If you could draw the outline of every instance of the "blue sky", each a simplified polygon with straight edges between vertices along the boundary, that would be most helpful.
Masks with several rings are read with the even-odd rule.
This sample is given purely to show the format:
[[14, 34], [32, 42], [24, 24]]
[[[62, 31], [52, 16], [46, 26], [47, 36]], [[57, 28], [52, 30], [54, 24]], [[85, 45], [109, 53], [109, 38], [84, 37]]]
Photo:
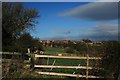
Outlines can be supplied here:
[[[98, 2], [101, 4], [97, 5], [98, 3], [93, 4], [95, 3], [81, 2], [27, 2], [23, 4], [25, 5], [25, 7], [31, 8], [35, 8], [38, 10], [40, 17], [37, 19], [38, 23], [35, 27], [33, 31], [30, 31], [30, 33], [33, 37], [37, 37], [41, 39], [54, 40], [63, 40], [67, 39], [74, 40], [85, 39], [100, 40], [113, 39], [117, 39], [117, 35], [115, 34], [118, 29], [117, 28], [117, 10], [113, 8], [117, 6], [116, 5], [115, 3], [106, 3], [106, 4]], [[114, 9], [113, 10], [114, 12], [109, 13], [109, 11], [106, 11], [109, 7]], [[105, 7], [107, 9], [101, 9], [105, 6], [109, 6], [108, 7]], [[101, 36], [105, 33], [105, 34], [108, 34], [104, 36]], [[99, 33], [102, 32], [104, 32], [103, 33]], [[98, 5], [98, 10], [97, 8]], [[106, 16], [109, 15], [111, 16]], [[111, 7], [110, 6], [111, 5], [112, 5]], [[111, 33], [110, 31], [111, 29]], [[114, 33], [113, 31], [114, 29]]]

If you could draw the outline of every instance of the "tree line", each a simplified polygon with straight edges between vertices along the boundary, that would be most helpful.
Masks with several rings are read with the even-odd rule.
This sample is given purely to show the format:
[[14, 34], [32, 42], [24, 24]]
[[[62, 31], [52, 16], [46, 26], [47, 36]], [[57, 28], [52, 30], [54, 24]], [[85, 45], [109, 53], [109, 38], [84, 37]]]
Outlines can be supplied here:
[[41, 15], [39, 15], [37, 10], [33, 8], [27, 8], [22, 4], [24, 3], [9, 3], [6, 2], [2, 4], [2, 51], [13, 52], [26, 52], [27, 48], [32, 48], [34, 46], [40, 46], [39, 41], [38, 43], [39, 39], [35, 38], [34, 38], [29, 34], [29, 30], [34, 28], [37, 23], [36, 19], [40, 16]]

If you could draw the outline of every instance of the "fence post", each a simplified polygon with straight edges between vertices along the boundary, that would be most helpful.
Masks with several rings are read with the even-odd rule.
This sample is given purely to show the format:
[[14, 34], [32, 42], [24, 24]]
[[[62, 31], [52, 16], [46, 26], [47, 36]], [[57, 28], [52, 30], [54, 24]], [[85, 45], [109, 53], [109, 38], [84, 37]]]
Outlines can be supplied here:
[[47, 61], [47, 65], [49, 65], [49, 57], [48, 55]]
[[89, 70], [88, 72], [89, 62], [89, 57], [87, 53], [87, 59], [86, 70], [86, 80], [88, 80], [88, 76], [89, 72], [88, 74]]
[[30, 48], [28, 48], [28, 53], [30, 53]]
[[30, 59], [31, 57], [30, 62], [30, 68], [33, 69], [34, 69], [35, 59], [35, 54], [31, 53], [30, 54]]
[[31, 55], [30, 48], [28, 48], [28, 55], [30, 55], [29, 59], [29, 63], [31, 60]]

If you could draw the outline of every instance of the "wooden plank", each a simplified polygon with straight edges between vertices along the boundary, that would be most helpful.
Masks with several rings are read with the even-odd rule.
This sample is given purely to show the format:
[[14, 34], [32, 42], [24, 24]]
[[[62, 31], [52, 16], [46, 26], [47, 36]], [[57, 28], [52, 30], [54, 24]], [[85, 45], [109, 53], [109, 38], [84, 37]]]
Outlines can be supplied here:
[[[40, 74], [44, 75], [48, 75], [61, 76], [74, 77], [79, 77], [86, 78], [86, 75], [74, 74], [67, 74], [61, 73], [49, 72], [40, 72], [36, 71], [34, 72]], [[105, 78], [100, 76], [95, 76], [89, 75], [88, 78]]]
[[0, 54], [7, 54], [5, 55], [9, 54], [13, 54], [20, 55], [20, 53], [16, 52], [0, 52]]
[[[35, 54], [35, 57], [42, 57], [49, 58], [47, 57], [52, 58], [61, 58], [74, 59], [87, 59], [87, 57], [83, 57], [73, 56], [57, 56], [45, 55], [41, 55]], [[89, 57], [89, 59], [103, 59], [100, 57]]]
[[[77, 68], [82, 69], [86, 69], [86, 66], [58, 66], [46, 65], [34, 65], [34, 67], [39, 68]], [[88, 67], [88, 69], [101, 69], [103, 68], [98, 68]]]

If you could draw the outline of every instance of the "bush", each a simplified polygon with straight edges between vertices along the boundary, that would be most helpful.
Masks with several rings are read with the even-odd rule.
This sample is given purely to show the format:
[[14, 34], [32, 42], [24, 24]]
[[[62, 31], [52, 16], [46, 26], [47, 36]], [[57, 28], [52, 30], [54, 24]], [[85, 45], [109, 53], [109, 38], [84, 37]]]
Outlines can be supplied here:
[[75, 51], [75, 50], [69, 47], [68, 46], [65, 50], [66, 53], [74, 53]]

